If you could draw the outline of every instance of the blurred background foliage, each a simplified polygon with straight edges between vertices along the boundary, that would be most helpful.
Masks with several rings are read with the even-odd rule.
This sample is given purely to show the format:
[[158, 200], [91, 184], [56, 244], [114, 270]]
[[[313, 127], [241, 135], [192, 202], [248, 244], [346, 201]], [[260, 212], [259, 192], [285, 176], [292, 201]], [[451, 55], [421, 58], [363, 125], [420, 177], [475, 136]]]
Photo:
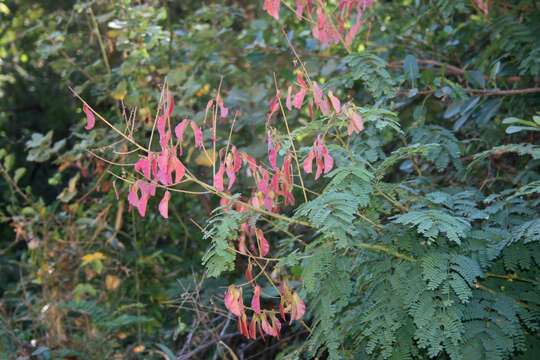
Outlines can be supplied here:
[[[465, 175], [456, 158], [484, 150], [518, 139], [537, 144], [539, 123], [532, 120], [539, 108], [540, 98], [534, 93], [515, 96], [483, 93], [485, 89], [506, 90], [537, 87], [540, 79], [540, 14], [538, 1], [494, 1], [487, 18], [469, 1], [417, 0], [379, 1], [371, 11], [350, 55], [338, 46], [323, 49], [312, 37], [308, 27], [283, 10], [280, 24], [262, 12], [261, 1], [185, 1], [131, 0], [55, 1], [4, 0], [0, 2], [0, 304], [0, 358], [78, 359], [149, 358], [215, 358], [228, 356], [228, 350], [218, 342], [223, 339], [247, 358], [272, 358], [284, 348], [290, 354], [307, 336], [301, 329], [291, 330], [284, 340], [248, 342], [240, 338], [219, 300], [228, 279], [205, 279], [201, 259], [208, 246], [199, 229], [216, 205], [214, 198], [175, 195], [171, 221], [164, 221], [152, 212], [142, 221], [127, 208], [126, 186], [106, 172], [115, 167], [92, 156], [88, 151], [121, 163], [130, 157], [109, 145], [118, 139], [109, 129], [100, 126], [93, 132], [83, 131], [84, 116], [70, 89], [80, 94], [113, 124], [123, 125], [126, 117], [135, 116], [141, 142], [151, 129], [162, 85], [165, 79], [176, 99], [175, 116], [202, 122], [207, 101], [215, 95], [220, 83], [227, 106], [240, 112], [234, 136], [236, 145], [260, 156], [265, 155], [264, 130], [268, 101], [275, 93], [273, 73], [282, 84], [293, 79], [296, 62], [282, 31], [286, 32], [312, 75], [360, 105], [386, 105], [397, 113], [406, 140], [415, 143], [439, 142], [445, 150], [428, 154], [441, 170], [453, 162], [458, 170], [430, 179], [445, 185]], [[495, 191], [500, 183], [525, 184], [538, 178], [538, 153], [532, 162], [513, 157], [503, 161], [493, 158], [494, 178], [480, 173], [469, 178], [472, 185]], [[365, 140], [356, 146], [371, 162], [383, 157], [385, 146], [401, 140], [397, 136], [368, 129]], [[202, 175], [208, 176], [208, 160], [194, 154], [186, 162]], [[412, 171], [414, 164], [405, 160], [391, 177], [397, 179]], [[219, 129], [227, 138], [229, 123]], [[510, 116], [527, 124], [503, 120]]]

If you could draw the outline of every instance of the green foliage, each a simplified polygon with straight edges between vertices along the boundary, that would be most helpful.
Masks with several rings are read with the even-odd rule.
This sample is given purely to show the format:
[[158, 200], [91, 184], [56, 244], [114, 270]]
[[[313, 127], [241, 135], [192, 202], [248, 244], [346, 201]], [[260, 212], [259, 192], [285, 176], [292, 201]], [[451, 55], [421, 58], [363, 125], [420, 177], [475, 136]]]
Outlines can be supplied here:
[[327, 186], [322, 194], [315, 199], [298, 207], [295, 216], [300, 218], [305, 217], [323, 233], [326, 237], [336, 239], [338, 247], [343, 248], [347, 247], [350, 243], [351, 239], [355, 236], [356, 229], [353, 223], [357, 210], [362, 207], [366, 207], [369, 204], [372, 187], [370, 183], [372, 175], [362, 167], [358, 167], [340, 168], [327, 175], [333, 177], [331, 182]]
[[462, 166], [459, 158], [461, 154], [458, 141], [452, 132], [444, 128], [437, 126], [424, 126], [426, 127], [415, 128], [411, 129], [412, 137], [411, 135], [413, 143], [426, 144], [436, 144], [440, 145], [427, 151], [426, 155], [426, 159], [434, 164], [438, 171], [444, 171], [450, 163], [459, 169]]
[[331, 359], [340, 359], [339, 348], [342, 340], [338, 331], [336, 331], [335, 324], [339, 321], [338, 316], [348, 303], [352, 290], [352, 282], [350, 278], [350, 272], [351, 266], [350, 259], [339, 259], [332, 245], [326, 244], [318, 246], [314, 244], [305, 250], [309, 257], [302, 263], [304, 280], [304, 287], [307, 294], [312, 296], [314, 300], [311, 305], [314, 309], [313, 332], [308, 342], [308, 350], [313, 358], [321, 347], [326, 348]]
[[462, 239], [466, 236], [470, 229], [470, 224], [464, 218], [455, 216], [441, 210], [433, 210], [419, 210], [413, 211], [394, 217], [393, 221], [398, 224], [409, 225], [416, 227], [418, 232], [427, 238], [430, 242], [436, 240], [443, 232], [450, 241], [460, 244]]
[[343, 64], [346, 68], [345, 72], [339, 76], [331, 79], [329, 86], [340, 88], [344, 86], [349, 88], [354, 86], [354, 81], [361, 80], [362, 84], [373, 97], [377, 99], [383, 97], [394, 98], [396, 91], [396, 81], [392, 76], [387, 69], [387, 62], [374, 54], [366, 53], [353, 54], [346, 56], [343, 60]]
[[67, 310], [86, 315], [101, 329], [109, 333], [116, 331], [122, 328], [139, 324], [143, 324], [152, 321], [150, 317], [134, 315], [113, 313], [107, 310], [102, 306], [94, 302], [88, 301], [82, 301], [78, 302], [68, 302], [61, 305], [61, 307]]
[[238, 229], [242, 215], [232, 210], [225, 212], [216, 214], [213, 218], [209, 219], [204, 234], [204, 239], [211, 239], [211, 245], [202, 260], [208, 271], [208, 276], [212, 277], [216, 277], [225, 271], [234, 269], [234, 263], [236, 256], [236, 252], [232, 251], [233, 247], [228, 243], [232, 240], [236, 240], [238, 233]]

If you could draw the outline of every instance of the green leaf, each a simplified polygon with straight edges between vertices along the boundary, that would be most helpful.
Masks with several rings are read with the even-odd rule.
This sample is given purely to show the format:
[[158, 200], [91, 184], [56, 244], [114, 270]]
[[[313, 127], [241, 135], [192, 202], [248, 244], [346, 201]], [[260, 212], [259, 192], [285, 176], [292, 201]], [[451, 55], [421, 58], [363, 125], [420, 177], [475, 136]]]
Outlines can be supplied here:
[[209, 220], [207, 226], [204, 231], [204, 239], [210, 239], [211, 243], [210, 247], [202, 259], [204, 265], [206, 266], [209, 277], [216, 277], [225, 271], [229, 271], [234, 269], [234, 263], [236, 258], [236, 254], [232, 249], [234, 245], [230, 245], [228, 241], [236, 240], [238, 235], [238, 228], [243, 214], [230, 210], [226, 212], [219, 213]]
[[449, 241], [460, 244], [462, 239], [467, 235], [471, 228], [470, 223], [464, 218], [452, 215], [442, 210], [425, 210], [420, 210], [410, 211], [404, 214], [395, 216], [392, 219], [394, 223], [406, 225], [410, 225], [416, 228], [418, 232], [431, 241], [436, 241], [440, 234], [445, 234]]
[[411, 55], [407, 55], [404, 60], [403, 63], [403, 68], [406, 75], [408, 79], [412, 84], [413, 87], [416, 87], [416, 80], [419, 76], [419, 70], [417, 60], [415, 56]]
[[21, 178], [26, 174], [26, 168], [20, 168], [16, 169], [13, 179], [15, 183], [18, 183]]

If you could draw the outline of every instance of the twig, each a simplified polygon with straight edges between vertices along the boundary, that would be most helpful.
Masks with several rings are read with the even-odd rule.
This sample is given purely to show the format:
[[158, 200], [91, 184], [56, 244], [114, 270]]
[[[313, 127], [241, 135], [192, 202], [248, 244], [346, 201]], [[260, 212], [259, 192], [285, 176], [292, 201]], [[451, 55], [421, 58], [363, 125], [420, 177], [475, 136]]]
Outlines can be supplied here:
[[88, 8], [88, 9], [92, 22], [93, 27], [97, 37], [104, 63], [109, 74], [111, 73], [111, 68], [109, 63], [105, 46], [102, 39], [100, 30], [99, 29], [99, 24], [98, 24], [93, 11], [91, 7]]
[[[523, 95], [536, 93], [540, 93], [540, 87], [535, 87], [531, 88], [511, 89], [506, 90], [496, 89], [481, 89], [467, 88], [463, 88], [464, 91], [470, 94], [477, 94], [480, 96], [502, 96]], [[421, 90], [416, 92], [416, 95], [431, 95], [437, 91], [434, 89], [428, 89], [426, 90]], [[397, 93], [403, 95], [408, 94], [410, 90], [406, 89], [400, 89]]]
[[234, 333], [228, 334], [222, 336], [218, 339], [216, 340], [212, 340], [201, 345], [200, 345], [190, 352], [185, 354], [179, 354], [176, 359], [179, 360], [186, 360], [191, 359], [197, 354], [218, 343], [221, 341], [238, 336], [239, 335], [240, 335], [239, 331]]
[[31, 202], [30, 198], [20, 189], [16, 183], [2, 165], [0, 163], [0, 173], [4, 178], [14, 193], [16, 193], [22, 197], [24, 199], [26, 203], [30, 204]]
[[[280, 108], [284, 121], [286, 128], [289, 140], [290, 141], [294, 157], [297, 168], [299, 178], [305, 201], [308, 202], [307, 194], [306, 191], [302, 176], [301, 169], [298, 158], [296, 150], [294, 143], [294, 140], [291, 134], [286, 115], [280, 98], [278, 95], [278, 101]], [[273, 73], [276, 91], [279, 95], [279, 90], [275, 73]]]

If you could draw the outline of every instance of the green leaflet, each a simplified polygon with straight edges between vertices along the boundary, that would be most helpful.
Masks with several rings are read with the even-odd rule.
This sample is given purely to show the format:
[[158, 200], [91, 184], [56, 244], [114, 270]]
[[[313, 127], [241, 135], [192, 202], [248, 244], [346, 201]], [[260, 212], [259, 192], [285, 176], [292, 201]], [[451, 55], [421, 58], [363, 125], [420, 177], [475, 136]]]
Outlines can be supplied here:
[[467, 235], [471, 228], [470, 223], [462, 217], [454, 216], [442, 210], [415, 210], [392, 218], [394, 222], [399, 224], [408, 225], [415, 227], [417, 231], [428, 239], [428, 241], [435, 241], [439, 236], [443, 234], [452, 242], [460, 244], [462, 239]]
[[207, 252], [203, 258], [203, 263], [206, 267], [208, 272], [208, 276], [212, 277], [216, 277], [225, 271], [229, 271], [234, 269], [234, 262], [236, 258], [236, 253], [230, 249], [229, 241], [236, 239], [239, 226], [242, 216], [237, 212], [230, 210], [229, 211], [220, 213], [210, 219], [204, 233], [204, 239], [211, 239], [211, 244]]
[[369, 171], [359, 165], [358, 167], [349, 167], [339, 168], [327, 175], [333, 178], [320, 196], [309, 202], [302, 204], [295, 213], [295, 217], [305, 217], [323, 233], [327, 237], [337, 240], [337, 246], [343, 248], [347, 246], [356, 232], [356, 228], [354, 222], [358, 208], [365, 207], [369, 204], [372, 187], [370, 182], [373, 176]]

